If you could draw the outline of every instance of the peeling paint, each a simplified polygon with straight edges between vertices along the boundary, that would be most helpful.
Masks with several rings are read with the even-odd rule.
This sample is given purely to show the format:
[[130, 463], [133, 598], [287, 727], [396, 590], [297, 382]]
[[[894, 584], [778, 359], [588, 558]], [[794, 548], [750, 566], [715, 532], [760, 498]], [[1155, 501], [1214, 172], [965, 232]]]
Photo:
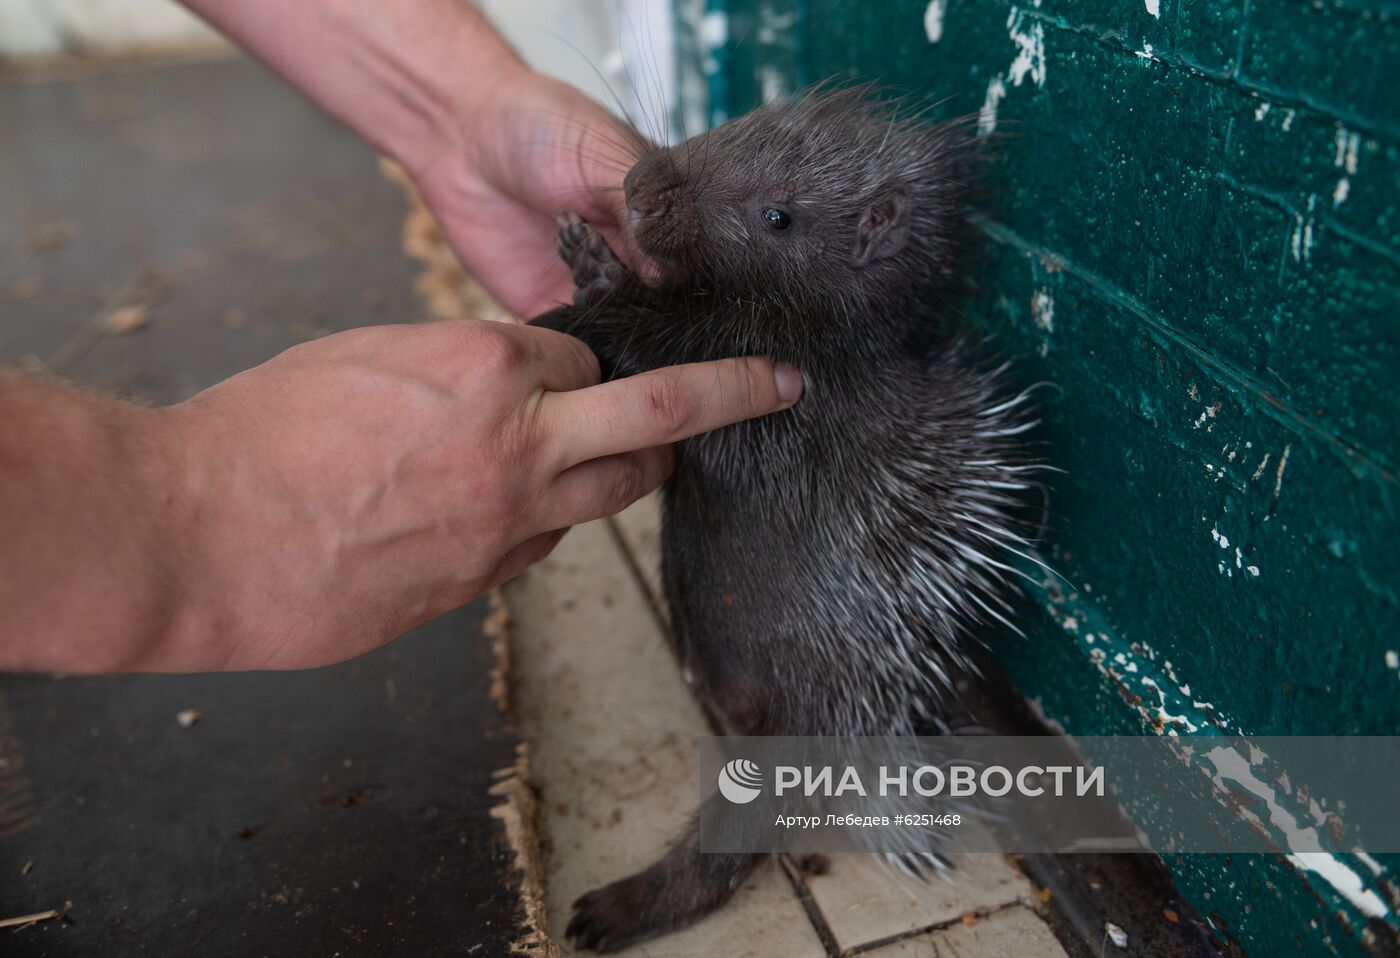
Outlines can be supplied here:
[[946, 6], [946, 0], [930, 0], [925, 11], [924, 20], [925, 33], [930, 43], [937, 43], [943, 36], [943, 23]]
[[1295, 227], [1290, 240], [1292, 254], [1295, 261], [1309, 260], [1314, 243], [1313, 239], [1314, 227], [1313, 213], [1315, 208], [1317, 195], [1309, 195], [1306, 213], [1294, 213]]
[[1278, 465], [1276, 472], [1274, 491], [1274, 499], [1277, 501], [1280, 495], [1283, 478], [1284, 474], [1291, 451], [1291, 444], [1286, 444]]
[[1160, 19], [1161, 14], [1160, 9], [1160, 0], [1145, 0], [1145, 4], [1147, 13], [1155, 18]]
[[700, 20], [698, 27], [698, 38], [706, 48], [712, 50], [722, 46], [728, 41], [728, 15], [722, 11], [709, 11]]
[[1033, 320], [1037, 327], [1048, 332], [1053, 332], [1054, 301], [1048, 289], [1042, 288], [1036, 291], [1032, 300], [1031, 309]]
[[979, 134], [984, 135], [994, 132], [997, 124], [997, 113], [1000, 102], [1005, 96], [1007, 91], [1001, 76], [993, 76], [989, 82], [984, 102], [979, 111], [978, 128]]
[[1368, 917], [1380, 918], [1389, 914], [1390, 909], [1375, 891], [1364, 887], [1361, 876], [1341, 862], [1335, 855], [1319, 852], [1306, 852], [1288, 855], [1287, 859], [1298, 868], [1316, 874], [1330, 885], [1359, 911]]
[[1335, 152], [1334, 166], [1344, 169], [1347, 174], [1352, 175], [1357, 174], [1360, 139], [1360, 134], [1348, 131], [1345, 127], [1338, 126], [1335, 138]]
[[765, 103], [771, 103], [784, 98], [789, 92], [788, 81], [784, 73], [777, 68], [769, 65], [765, 65], [759, 68], [759, 76], [761, 87], [761, 95]]
[[1154, 727], [1165, 728], [1169, 736], [1176, 736], [1181, 731], [1191, 734], [1198, 732], [1200, 727], [1194, 723], [1184, 714], [1173, 714], [1166, 709], [1166, 694], [1158, 683], [1150, 677], [1143, 676], [1140, 680], [1141, 684], [1153, 690], [1158, 696], [1158, 703], [1149, 707], [1154, 719]]
[[1384, 655], [1385, 666], [1389, 669], [1396, 670], [1400, 670], [1400, 653], [1394, 650], [1387, 650]]
[[1338, 181], [1334, 188], [1332, 195], [1334, 208], [1345, 202], [1349, 195], [1350, 189], [1350, 182], [1348, 177], [1342, 177]]
[[1030, 20], [1029, 29], [1025, 29], [1026, 18], [1018, 8], [1013, 7], [1007, 21], [1008, 34], [1018, 48], [1018, 54], [1006, 73], [1013, 86], [1020, 86], [1028, 73], [1038, 87], [1045, 86], [1046, 70], [1043, 24], [1037, 20]]

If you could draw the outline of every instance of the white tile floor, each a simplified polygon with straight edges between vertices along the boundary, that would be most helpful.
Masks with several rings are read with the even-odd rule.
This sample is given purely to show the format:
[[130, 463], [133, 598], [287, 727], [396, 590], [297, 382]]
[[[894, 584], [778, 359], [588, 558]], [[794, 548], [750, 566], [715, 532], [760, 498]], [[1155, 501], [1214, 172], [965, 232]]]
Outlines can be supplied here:
[[[565, 955], [570, 953], [562, 933], [577, 895], [652, 863], [696, 808], [695, 739], [710, 732], [678, 670], [657, 608], [657, 524], [654, 501], [645, 501], [614, 520], [579, 527], [569, 534], [551, 557], [505, 588], [504, 595], [512, 615], [512, 695], [521, 734], [531, 745], [531, 779], [541, 788], [549, 933]], [[948, 881], [905, 880], [864, 858], [834, 855], [827, 874], [790, 879], [784, 869], [770, 866], [757, 872], [727, 907], [685, 931], [637, 946], [625, 954], [675, 958], [733, 956], [801, 958], [834, 954], [942, 958], [1064, 958], [1065, 953], [1030, 906], [1036, 898], [1028, 881], [999, 855], [966, 856]], [[833, 947], [824, 946], [817, 923], [828, 931]], [[808, 916], [807, 897], [818, 917]]]

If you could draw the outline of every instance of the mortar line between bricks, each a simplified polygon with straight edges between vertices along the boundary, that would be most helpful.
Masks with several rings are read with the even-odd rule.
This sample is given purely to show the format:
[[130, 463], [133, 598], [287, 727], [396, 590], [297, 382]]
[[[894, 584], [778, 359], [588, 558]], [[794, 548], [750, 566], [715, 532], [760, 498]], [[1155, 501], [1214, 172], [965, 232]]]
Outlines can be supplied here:
[[[1205, 67], [1189, 56], [1153, 50], [1149, 58], [1170, 68], [1178, 69], [1213, 84], [1232, 88], [1246, 95], [1278, 105], [1313, 114], [1356, 131], [1391, 142], [1400, 142], [1400, 127], [1351, 112], [1341, 107], [1312, 98], [1305, 94], [1282, 89], [1243, 77], [1243, 62], [1239, 57], [1231, 72], [1223, 72]], [[1139, 51], [1123, 41], [1119, 30], [1092, 24], [1072, 24], [1065, 17], [1020, 7], [1003, 0], [1002, 6], [1020, 15], [1060, 31], [1079, 35], [1104, 48], [1123, 55], [1140, 58]]]
[[1072, 264], [1064, 256], [1030, 242], [1006, 226], [983, 216], [974, 216], [975, 224], [994, 241], [1014, 248], [1026, 255], [1054, 262], [1086, 285], [1099, 298], [1137, 317], [1157, 336], [1184, 350], [1201, 366], [1214, 372], [1218, 380], [1248, 395], [1259, 410], [1304, 438], [1321, 440], [1328, 448], [1365, 474], [1391, 485], [1400, 485], [1394, 467], [1377, 453], [1344, 437], [1271, 393], [1251, 376], [1193, 341], [1159, 314], [1150, 309], [1138, 299], [1097, 274]]
[[[1343, 225], [1332, 217], [1326, 216], [1320, 218], [1312, 216], [1313, 221], [1323, 229], [1383, 259], [1396, 266], [1400, 266], [1400, 254], [1380, 242]], [[1227, 172], [1219, 172], [1215, 176], [1229, 188], [1269, 203], [1300, 220], [1309, 218], [1309, 214], [1293, 205], [1286, 196], [1275, 191], [1242, 181]]]

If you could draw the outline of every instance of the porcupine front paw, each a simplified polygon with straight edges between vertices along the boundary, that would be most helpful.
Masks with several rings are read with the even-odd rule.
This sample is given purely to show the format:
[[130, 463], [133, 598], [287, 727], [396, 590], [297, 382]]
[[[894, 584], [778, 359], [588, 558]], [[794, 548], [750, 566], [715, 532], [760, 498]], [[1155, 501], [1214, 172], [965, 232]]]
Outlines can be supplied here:
[[558, 250], [562, 259], [570, 268], [577, 288], [574, 297], [574, 304], [581, 306], [589, 305], [603, 299], [617, 287], [626, 274], [626, 267], [621, 263], [603, 238], [586, 221], [574, 214], [566, 213], [559, 216]]

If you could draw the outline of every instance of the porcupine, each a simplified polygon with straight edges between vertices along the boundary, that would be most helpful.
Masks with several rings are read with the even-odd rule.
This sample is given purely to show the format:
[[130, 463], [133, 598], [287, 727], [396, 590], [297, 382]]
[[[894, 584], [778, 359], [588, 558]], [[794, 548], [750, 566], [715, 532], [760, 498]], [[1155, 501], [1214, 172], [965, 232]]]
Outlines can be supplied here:
[[[1011, 395], [950, 308], [963, 246], [966, 194], [977, 151], [964, 123], [931, 124], [905, 116], [870, 89], [826, 88], [763, 107], [671, 148], [647, 146], [624, 180], [630, 238], [659, 271], [645, 282], [625, 267], [587, 223], [571, 222], [560, 232], [560, 250], [578, 285], [574, 301], [534, 321], [581, 338], [598, 356], [604, 376], [626, 376], [666, 365], [762, 354], [798, 367], [805, 394], [792, 409], [683, 441], [663, 493], [662, 565], [666, 599], [686, 674], [730, 735], [909, 735], [938, 721], [956, 695], [952, 679], [968, 670], [969, 630], [984, 625], [1013, 629], [1009, 559], [1027, 550], [1017, 515], [1036, 466], [1021, 436], [1033, 424], [1024, 393]], [[566, 933], [580, 946], [606, 952], [685, 925], [723, 904], [765, 855], [702, 852], [694, 825], [655, 865], [580, 897]]]

